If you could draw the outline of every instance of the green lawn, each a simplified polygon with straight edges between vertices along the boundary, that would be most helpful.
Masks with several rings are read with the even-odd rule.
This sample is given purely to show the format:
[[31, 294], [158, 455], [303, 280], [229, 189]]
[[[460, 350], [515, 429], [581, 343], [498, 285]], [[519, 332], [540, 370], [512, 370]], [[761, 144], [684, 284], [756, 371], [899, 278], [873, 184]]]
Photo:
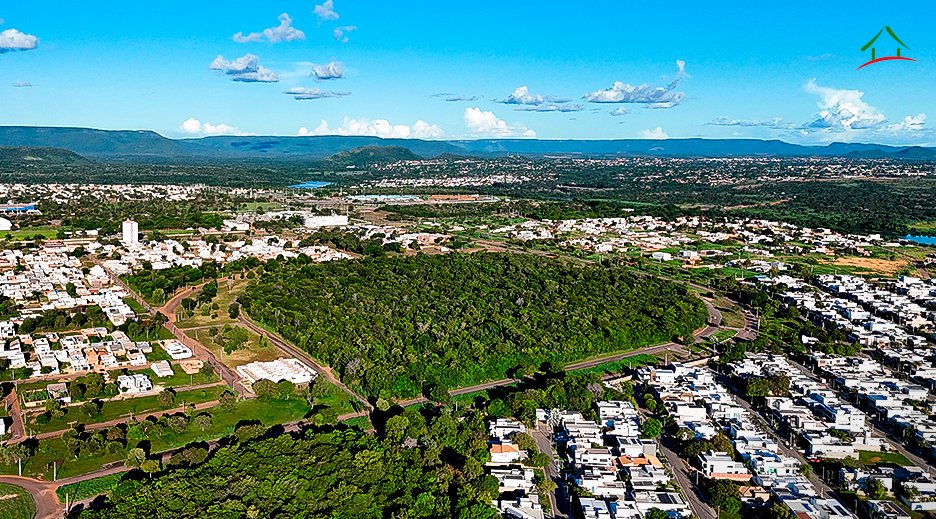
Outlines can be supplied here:
[[238, 295], [242, 292], [249, 282], [247, 279], [239, 279], [232, 282], [223, 280], [218, 282], [218, 291], [216, 297], [207, 305], [217, 304], [220, 308], [214, 312], [218, 317], [213, 319], [211, 315], [205, 316], [201, 314], [201, 308], [196, 308], [193, 315], [174, 323], [181, 329], [205, 326], [216, 326], [220, 329], [226, 324], [237, 324], [237, 319], [231, 319], [228, 313], [228, 306], [235, 301]]
[[0, 483], [0, 519], [33, 519], [36, 512], [36, 505], [32, 497], [21, 487], [4, 483]]
[[616, 361], [604, 363], [593, 367], [570, 371], [570, 373], [584, 373], [593, 372], [607, 374], [611, 374], [624, 372], [625, 370], [648, 364], [657, 364], [660, 359], [656, 356], [645, 354], [639, 354]]
[[123, 473], [104, 476], [62, 486], [56, 489], [57, 496], [61, 502], [65, 502], [66, 498], [72, 502], [89, 498], [97, 495], [106, 493], [113, 489], [123, 476]]
[[867, 465], [888, 464], [894, 464], [902, 466], [913, 466], [912, 462], [899, 452], [894, 451], [890, 452], [866, 451], [859, 451], [859, 461], [863, 464]]
[[216, 382], [220, 380], [219, 376], [213, 372], [209, 375], [205, 375], [200, 372], [193, 375], [188, 375], [177, 365], [171, 365], [174, 375], [169, 377], [161, 378], [155, 376], [151, 370], [146, 373], [152, 381], [154, 385], [161, 385], [167, 387], [174, 387], [199, 385]]
[[187, 330], [185, 334], [201, 342], [219, 361], [233, 368], [253, 362], [262, 362], [274, 360], [284, 356], [282, 352], [270, 343], [261, 344], [260, 336], [247, 328], [243, 328], [247, 331], [248, 341], [244, 346], [229, 354], [223, 352], [222, 346], [213, 340], [208, 329]]
[[5, 231], [0, 234], [4, 239], [9, 235], [11, 240], [30, 240], [37, 234], [43, 235], [47, 239], [55, 239], [59, 230], [65, 231], [70, 229], [61, 227], [41, 226], [35, 226], [31, 227], [25, 227], [17, 230]]
[[[246, 420], [258, 420], [268, 426], [301, 420], [311, 411], [303, 396], [295, 396], [287, 400], [276, 400], [262, 401], [258, 399], [247, 399], [238, 402], [233, 410], [225, 411], [219, 405], [207, 411], [212, 415], [212, 424], [204, 431], [199, 430], [192, 422], [183, 433], [175, 433], [167, 429], [163, 435], [146, 439], [150, 444], [150, 452], [160, 452], [185, 446], [192, 442], [209, 441], [232, 434], [237, 423]], [[52, 463], [56, 463], [58, 467], [58, 477], [62, 478], [80, 475], [100, 469], [103, 464], [124, 460], [128, 449], [136, 446], [136, 442], [131, 441], [125, 450], [112, 454], [103, 451], [96, 455], [83, 455], [76, 459], [60, 438], [56, 437], [40, 441], [36, 455], [23, 462], [23, 475], [51, 480], [52, 476]], [[17, 468], [15, 463], [11, 465], [0, 465], [0, 474], [16, 474]]]
[[[33, 418], [28, 424], [28, 430], [40, 433], [68, 429], [71, 423], [92, 424], [154, 412], [158, 412], [164, 409], [158, 404], [157, 395], [136, 398], [104, 402], [100, 413], [93, 418], [89, 417], [76, 407], [69, 408], [65, 416], [59, 419], [52, 419], [48, 424], [37, 424]], [[206, 388], [179, 392], [175, 395], [175, 403], [172, 407], [180, 407], [183, 402], [187, 405], [191, 403], [198, 403], [217, 400], [228, 387], [223, 385]]]
[[144, 315], [148, 313], [144, 307], [135, 299], [131, 297], [127, 297], [123, 299], [124, 303], [128, 305], [137, 315]]

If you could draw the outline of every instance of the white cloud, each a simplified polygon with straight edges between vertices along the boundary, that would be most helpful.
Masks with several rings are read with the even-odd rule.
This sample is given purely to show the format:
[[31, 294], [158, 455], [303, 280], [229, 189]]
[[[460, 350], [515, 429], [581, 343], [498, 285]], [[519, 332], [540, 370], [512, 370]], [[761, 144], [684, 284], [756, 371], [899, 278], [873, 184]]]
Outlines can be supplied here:
[[334, 4], [333, 0], [326, 0], [323, 4], [319, 5], [315, 5], [314, 9], [314, 13], [323, 21], [336, 20], [339, 18], [339, 14], [334, 11]]
[[336, 27], [333, 32], [334, 39], [343, 43], [347, 43], [349, 40], [348, 34], [353, 31], [357, 30], [357, 26], [350, 25], [346, 26]]
[[885, 127], [885, 130], [892, 133], [905, 132], [909, 132], [913, 131], [916, 132], [924, 130], [924, 125], [926, 117], [926, 113], [921, 113], [916, 116], [906, 116], [901, 120], [895, 123], [890, 124]]
[[350, 92], [327, 91], [316, 88], [294, 87], [284, 92], [286, 94], [291, 95], [297, 100], [311, 100], [329, 98], [333, 98], [349, 96]]
[[646, 129], [639, 132], [640, 137], [644, 139], [668, 139], [668, 134], [659, 126], [654, 129]]
[[336, 61], [332, 61], [326, 64], [312, 64], [312, 71], [311, 75], [318, 80], [326, 80], [339, 79], [343, 77], [344, 68], [342, 63]]
[[246, 35], [241, 32], [234, 34], [233, 41], [240, 43], [257, 42], [265, 39], [271, 43], [296, 41], [305, 40], [305, 32], [292, 27], [292, 18], [286, 13], [282, 13], [278, 18], [280, 25], [275, 27], [265, 29], [261, 32], [252, 32]]
[[814, 120], [805, 127], [836, 133], [867, 129], [871, 128], [885, 121], [885, 115], [863, 100], [864, 93], [858, 90], [838, 89], [820, 86], [812, 78], [804, 87], [805, 91], [820, 96], [817, 105], [819, 109]]
[[509, 96], [502, 99], [495, 99], [494, 101], [505, 104], [516, 105], [520, 106], [515, 110], [524, 111], [547, 112], [572, 112], [579, 111], [583, 108], [578, 104], [568, 104], [570, 100], [530, 93], [529, 88], [525, 85], [516, 88]]
[[278, 82], [279, 78], [276, 73], [269, 69], [260, 65], [260, 57], [248, 53], [243, 56], [230, 61], [226, 60], [222, 55], [218, 55], [210, 65], [210, 69], [220, 71], [234, 81], [243, 82]]
[[0, 54], [8, 52], [33, 50], [38, 46], [39, 40], [36, 36], [24, 33], [16, 29], [8, 29], [0, 32]]
[[318, 126], [311, 130], [305, 127], [300, 128], [297, 133], [300, 136], [331, 135], [354, 136], [373, 136], [383, 138], [404, 138], [433, 139], [442, 137], [445, 132], [438, 126], [418, 119], [413, 125], [394, 124], [385, 119], [368, 120], [364, 119], [354, 119], [345, 117], [341, 126], [332, 128], [326, 120], [322, 120]]
[[680, 104], [685, 99], [685, 93], [674, 91], [682, 80], [690, 77], [685, 71], [685, 62], [681, 60], [676, 60], [677, 71], [672, 81], [664, 86], [654, 86], [643, 84], [637, 86], [619, 81], [615, 81], [610, 88], [586, 93], [583, 98], [588, 102], [597, 103], [616, 103], [643, 104], [648, 108], [671, 108]]
[[541, 95], [530, 94], [528, 87], [524, 85], [515, 89], [513, 93], [508, 95], [505, 99], [498, 101], [507, 104], [530, 105], [538, 105], [543, 104], [547, 100]]
[[179, 127], [184, 133], [192, 135], [214, 136], [217, 135], [229, 135], [242, 136], [251, 134], [244, 132], [237, 128], [226, 124], [213, 124], [209, 122], [201, 123], [198, 119], [191, 117], [181, 123]]
[[626, 115], [630, 113], [630, 110], [624, 107], [617, 107], [610, 112], [610, 115], [615, 116], [621, 116]]
[[464, 113], [464, 120], [469, 131], [476, 134], [487, 135], [498, 137], [518, 136], [531, 137], [535, 137], [535, 132], [525, 127], [519, 127], [511, 126], [505, 121], [496, 117], [494, 113], [489, 111], [483, 111], [477, 107], [467, 107]]

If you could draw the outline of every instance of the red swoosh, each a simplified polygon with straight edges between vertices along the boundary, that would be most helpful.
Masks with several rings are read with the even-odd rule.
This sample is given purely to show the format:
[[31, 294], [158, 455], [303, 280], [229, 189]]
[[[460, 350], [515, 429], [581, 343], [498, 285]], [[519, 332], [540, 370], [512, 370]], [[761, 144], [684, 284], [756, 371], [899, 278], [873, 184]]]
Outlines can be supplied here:
[[866, 66], [880, 62], [894, 60], [916, 61], [915, 59], [902, 56], [887, 56], [879, 58], [867, 62], [858, 67], [856, 70], [860, 70]]

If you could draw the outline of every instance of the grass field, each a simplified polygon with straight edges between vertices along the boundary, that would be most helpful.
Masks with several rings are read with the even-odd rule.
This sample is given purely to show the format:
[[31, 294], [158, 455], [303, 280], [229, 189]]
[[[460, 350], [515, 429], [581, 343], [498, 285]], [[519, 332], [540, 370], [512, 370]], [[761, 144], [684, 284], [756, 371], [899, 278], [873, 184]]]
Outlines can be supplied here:
[[[73, 422], [87, 425], [160, 411], [164, 409], [158, 404], [157, 395], [104, 402], [100, 413], [94, 417], [89, 417], [76, 407], [68, 408], [68, 412], [61, 419], [52, 418], [48, 424], [37, 424], [34, 417], [26, 426], [30, 431], [40, 433], [68, 429]], [[181, 391], [176, 394], [174, 407], [180, 407], [184, 401], [185, 404], [206, 402], [218, 399], [222, 393], [228, 389], [225, 384], [196, 390]]]
[[155, 377], [151, 370], [145, 373], [149, 376], [155, 386], [157, 385], [167, 387], [176, 387], [200, 385], [220, 381], [218, 374], [212, 372], [209, 376], [199, 372], [193, 375], [188, 375], [177, 365], [171, 365], [174, 375], [170, 377], [161, 378]]
[[63, 504], [67, 499], [73, 502], [89, 498], [97, 495], [106, 493], [113, 489], [123, 476], [123, 474], [113, 474], [62, 486], [55, 490], [59, 499]]
[[863, 464], [867, 465], [888, 464], [895, 464], [901, 466], [913, 466], [912, 462], [899, 452], [893, 452], [859, 451], [859, 461]]
[[[202, 432], [192, 423], [183, 433], [175, 433], [168, 429], [161, 436], [147, 438], [149, 452], [160, 452], [185, 446], [193, 442], [210, 441], [232, 434], [238, 422], [249, 420], [258, 420], [265, 425], [269, 426], [301, 420], [309, 414], [310, 409], [304, 397], [296, 395], [288, 400], [270, 400], [248, 399], [239, 401], [232, 410], [226, 411], [219, 406], [207, 410], [212, 416], [212, 425]], [[136, 446], [136, 442], [131, 441], [126, 450], [111, 454], [104, 451], [97, 455], [83, 454], [76, 458], [60, 437], [40, 440], [36, 455], [23, 462], [23, 476], [51, 479], [54, 461], [57, 465], [59, 478], [75, 476], [98, 470], [105, 464], [123, 460], [128, 449]], [[16, 464], [0, 466], [0, 474], [16, 474], [17, 468]], [[350, 402], [337, 409], [339, 414], [351, 411]]]
[[7, 236], [11, 236], [10, 240], [30, 240], [37, 234], [45, 237], [45, 239], [55, 239], [59, 230], [70, 230], [62, 227], [38, 226], [26, 227], [16, 230], [6, 231], [0, 233], [0, 237], [5, 239]]
[[237, 319], [231, 319], [228, 313], [228, 307], [245, 288], [250, 281], [246, 279], [239, 279], [230, 281], [220, 281], [218, 284], [218, 292], [216, 296], [208, 305], [216, 304], [220, 307], [216, 312], [218, 317], [213, 319], [211, 315], [206, 316], [200, 315], [200, 308], [196, 308], [193, 316], [186, 318], [175, 323], [180, 328], [185, 329], [206, 326], [217, 326], [220, 328], [227, 324], [235, 324]]
[[33, 519], [36, 512], [36, 506], [33, 499], [23, 488], [13, 485], [0, 483], [0, 519]]
[[608, 374], [620, 373], [626, 370], [639, 366], [658, 363], [660, 359], [655, 356], [646, 354], [639, 354], [621, 360], [601, 364], [593, 367], [570, 371], [570, 373], [583, 373], [594, 372]]
[[248, 363], [258, 361], [268, 361], [283, 357], [282, 353], [274, 346], [268, 343], [262, 346], [259, 335], [247, 328], [249, 339], [245, 346], [229, 354], [224, 353], [221, 345], [217, 344], [209, 334], [209, 329], [186, 330], [186, 334], [201, 342], [204, 346], [212, 352], [215, 357], [225, 364], [233, 368]]
[[145, 315], [147, 312], [145, 308], [135, 299], [131, 297], [127, 297], [123, 299], [124, 303], [128, 305], [137, 315]]

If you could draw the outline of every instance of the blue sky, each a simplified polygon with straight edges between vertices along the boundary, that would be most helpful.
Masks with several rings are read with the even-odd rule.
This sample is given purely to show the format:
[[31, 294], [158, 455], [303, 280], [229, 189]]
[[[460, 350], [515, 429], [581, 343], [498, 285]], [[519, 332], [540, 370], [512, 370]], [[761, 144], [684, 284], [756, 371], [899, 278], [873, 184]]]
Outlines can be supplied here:
[[[879, 2], [783, 2], [755, 8], [752, 2], [497, 2], [265, 1], [58, 2], [35, 0], [0, 3], [0, 125], [92, 126], [107, 129], [151, 129], [170, 137], [233, 133], [273, 135], [352, 134], [432, 138], [538, 137], [543, 138], [773, 138], [806, 143], [838, 141], [936, 145], [926, 114], [936, 114], [936, 33], [929, 26], [936, 17], [936, 2], [902, 2], [897, 10]], [[858, 50], [886, 24], [910, 47], [901, 53], [918, 61], [887, 61], [855, 71], [870, 56]], [[897, 45], [884, 33], [876, 46], [878, 55], [892, 54]]]

